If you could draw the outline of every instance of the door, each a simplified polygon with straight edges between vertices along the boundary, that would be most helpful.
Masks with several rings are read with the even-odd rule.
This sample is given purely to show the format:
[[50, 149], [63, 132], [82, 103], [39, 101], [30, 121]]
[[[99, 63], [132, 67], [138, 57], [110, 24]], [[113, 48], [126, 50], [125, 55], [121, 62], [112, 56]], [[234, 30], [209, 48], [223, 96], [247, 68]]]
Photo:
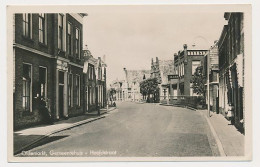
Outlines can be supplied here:
[[59, 118], [63, 118], [64, 116], [64, 86], [63, 85], [59, 85]]

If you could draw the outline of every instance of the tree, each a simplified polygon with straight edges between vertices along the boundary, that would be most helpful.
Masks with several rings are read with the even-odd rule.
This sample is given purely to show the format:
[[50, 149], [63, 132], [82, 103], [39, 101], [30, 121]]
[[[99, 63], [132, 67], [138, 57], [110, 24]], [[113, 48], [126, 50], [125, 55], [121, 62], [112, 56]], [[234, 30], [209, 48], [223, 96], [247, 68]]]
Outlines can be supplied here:
[[200, 66], [196, 68], [196, 71], [195, 71], [191, 81], [192, 83], [193, 92], [196, 93], [196, 94], [201, 96], [200, 104], [205, 105], [205, 98], [206, 90], [205, 88], [206, 78], [203, 74], [203, 66]]
[[[140, 85], [140, 92], [143, 96], [143, 97], [145, 100], [147, 96], [149, 98], [146, 100], [150, 101], [150, 95], [155, 95], [158, 91], [159, 90], [157, 78], [151, 78], [147, 79], [141, 82]], [[154, 98], [156, 97], [154, 96], [153, 96]]]
[[205, 88], [206, 79], [204, 75], [203, 74], [203, 66], [200, 66], [196, 68], [196, 71], [195, 71], [191, 81], [192, 83], [193, 92], [197, 94], [198, 95], [205, 96], [206, 91]]

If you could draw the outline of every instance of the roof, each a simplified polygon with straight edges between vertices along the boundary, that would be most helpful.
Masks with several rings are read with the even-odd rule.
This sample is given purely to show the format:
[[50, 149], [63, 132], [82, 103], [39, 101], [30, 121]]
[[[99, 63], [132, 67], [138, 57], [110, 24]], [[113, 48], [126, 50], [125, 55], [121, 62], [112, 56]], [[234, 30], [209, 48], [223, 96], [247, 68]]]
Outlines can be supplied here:
[[162, 84], [163, 83], [167, 83], [168, 81], [168, 75], [173, 74], [174, 72], [174, 60], [159, 60], [159, 69], [161, 73]]

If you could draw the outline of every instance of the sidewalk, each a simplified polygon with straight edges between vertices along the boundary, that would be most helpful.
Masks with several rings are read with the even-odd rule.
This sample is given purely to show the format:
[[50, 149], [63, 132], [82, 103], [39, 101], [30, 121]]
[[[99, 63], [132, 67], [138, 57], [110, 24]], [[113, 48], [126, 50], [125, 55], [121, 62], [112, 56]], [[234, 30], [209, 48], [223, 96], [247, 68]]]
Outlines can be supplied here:
[[114, 107], [108, 108], [108, 112], [106, 109], [101, 109], [100, 112], [100, 116], [97, 115], [97, 111], [94, 111], [90, 113], [88, 113], [84, 115], [79, 116], [70, 118], [67, 120], [63, 120], [56, 122], [52, 125], [42, 125], [16, 131], [13, 134], [13, 138], [14, 154], [20, 153], [21, 151], [26, 150], [36, 143], [37, 142], [55, 133], [78, 126], [84, 124], [100, 119], [105, 117], [104, 114], [111, 111], [117, 109]]
[[220, 141], [220, 144], [218, 144], [219, 147], [223, 147], [221, 148], [226, 156], [244, 156], [244, 151], [245, 143], [244, 145], [245, 137], [245, 136], [238, 131], [235, 127], [235, 126], [230, 124], [230, 120], [229, 122], [223, 115], [211, 112], [211, 117], [208, 117], [208, 113], [207, 110], [197, 110], [200, 111], [202, 115], [204, 115], [207, 120], [209, 124], [209, 126], [213, 127], [212, 131], [215, 131], [217, 140]]

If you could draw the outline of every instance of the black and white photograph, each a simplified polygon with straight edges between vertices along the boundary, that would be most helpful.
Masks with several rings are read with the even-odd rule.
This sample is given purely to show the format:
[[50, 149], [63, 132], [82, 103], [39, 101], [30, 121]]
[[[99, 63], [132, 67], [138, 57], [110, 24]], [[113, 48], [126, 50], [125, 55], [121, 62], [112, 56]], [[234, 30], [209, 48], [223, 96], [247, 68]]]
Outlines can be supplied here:
[[95, 161], [248, 161], [252, 159], [252, 137], [251, 42], [251, 4], [232, 5], [93, 5], [71, 6], [7, 6], [8, 52], [8, 161], [12, 162]]

